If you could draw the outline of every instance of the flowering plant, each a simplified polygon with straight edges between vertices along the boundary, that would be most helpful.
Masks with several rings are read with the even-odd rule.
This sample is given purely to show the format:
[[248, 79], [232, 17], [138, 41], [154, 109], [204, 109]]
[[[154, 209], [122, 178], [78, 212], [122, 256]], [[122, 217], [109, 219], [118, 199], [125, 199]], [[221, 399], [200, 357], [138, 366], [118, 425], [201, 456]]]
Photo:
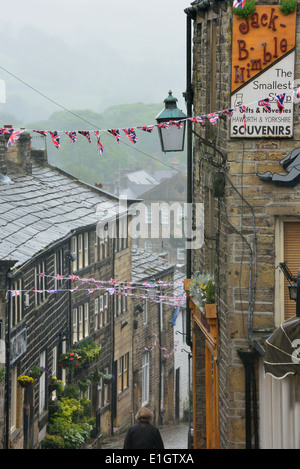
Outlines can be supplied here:
[[190, 295], [196, 298], [199, 302], [202, 307], [206, 304], [211, 304], [215, 302], [215, 292], [214, 277], [211, 275], [206, 273], [202, 273], [198, 272], [195, 276], [190, 283], [189, 286]]
[[26, 386], [34, 382], [34, 378], [30, 376], [24, 375], [20, 375], [17, 379], [17, 380], [21, 386]]
[[72, 352], [62, 354], [60, 358], [59, 365], [60, 366], [64, 368], [76, 369], [77, 368], [82, 364], [82, 356], [80, 355], [75, 351], [70, 351]]
[[29, 371], [29, 376], [34, 377], [32, 378], [37, 378], [41, 376], [43, 372], [47, 372], [49, 371], [45, 368], [37, 365], [35, 365], [31, 367]]

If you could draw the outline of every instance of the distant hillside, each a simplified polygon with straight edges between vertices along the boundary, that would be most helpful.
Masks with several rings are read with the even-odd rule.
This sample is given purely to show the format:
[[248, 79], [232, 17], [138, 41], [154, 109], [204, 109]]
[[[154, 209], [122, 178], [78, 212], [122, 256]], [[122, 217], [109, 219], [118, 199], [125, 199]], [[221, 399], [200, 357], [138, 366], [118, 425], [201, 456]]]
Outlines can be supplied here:
[[[100, 133], [101, 142], [104, 148], [104, 155], [98, 156], [96, 135], [91, 134], [92, 144], [88, 143], [87, 139], [78, 133], [76, 143], [71, 143], [68, 137], [62, 130], [102, 130], [115, 128], [134, 127], [155, 124], [155, 117], [163, 108], [163, 104], [150, 104], [136, 103], [109, 107], [101, 114], [88, 110], [78, 110], [70, 112], [64, 111], [55, 112], [46, 120], [29, 123], [26, 128], [31, 129], [60, 131], [60, 139], [61, 149], [57, 150], [48, 136], [46, 142], [49, 162], [92, 185], [112, 181], [117, 175], [119, 170], [140, 167], [144, 169], [168, 169], [167, 165], [172, 166], [173, 158], [179, 159], [180, 164], [184, 169], [186, 165], [186, 152], [162, 153], [160, 149], [160, 143], [156, 127], [151, 134], [137, 129], [136, 132], [138, 140], [136, 144], [131, 143], [125, 133], [120, 130], [121, 138], [119, 145], [113, 136], [104, 131]], [[33, 133], [32, 145], [35, 147], [44, 145], [44, 139]]]

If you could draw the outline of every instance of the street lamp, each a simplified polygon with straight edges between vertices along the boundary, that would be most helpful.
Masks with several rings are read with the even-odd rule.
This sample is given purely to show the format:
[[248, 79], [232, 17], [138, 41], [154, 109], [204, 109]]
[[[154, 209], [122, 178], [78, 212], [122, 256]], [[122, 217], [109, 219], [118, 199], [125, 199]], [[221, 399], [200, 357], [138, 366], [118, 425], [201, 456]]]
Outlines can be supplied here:
[[279, 263], [279, 266], [283, 272], [285, 276], [288, 281], [293, 282], [289, 284], [288, 283], [290, 301], [291, 300], [297, 301], [296, 302], [296, 316], [300, 318], [300, 269], [298, 269], [297, 276], [298, 277], [294, 277], [286, 265], [284, 261], [283, 263]]
[[157, 124], [161, 145], [162, 151], [166, 153], [167, 152], [183, 151], [184, 147], [185, 127], [185, 120], [187, 116], [177, 107], [177, 98], [172, 96], [172, 91], [169, 91], [169, 95], [164, 101], [165, 107], [156, 117]]
[[297, 278], [293, 283], [288, 285], [290, 299], [296, 301], [296, 316], [299, 317], [300, 317], [300, 269], [298, 269]]

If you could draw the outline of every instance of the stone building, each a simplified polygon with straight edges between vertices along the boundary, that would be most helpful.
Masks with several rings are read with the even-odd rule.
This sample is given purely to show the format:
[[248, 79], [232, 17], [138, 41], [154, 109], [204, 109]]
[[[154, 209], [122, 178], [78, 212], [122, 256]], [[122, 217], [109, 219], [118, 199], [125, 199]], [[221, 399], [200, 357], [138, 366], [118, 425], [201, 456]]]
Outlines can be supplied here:
[[[47, 391], [51, 376], [56, 376], [67, 384], [76, 383], [91, 376], [96, 371], [115, 376], [120, 373], [120, 353], [131, 353], [130, 344], [123, 349], [113, 347], [115, 335], [114, 325], [118, 326], [118, 316], [127, 314], [127, 304], [121, 303], [122, 312], [118, 309], [119, 305], [115, 300], [116, 296], [109, 293], [111, 279], [129, 279], [131, 262], [131, 251], [127, 236], [120, 237], [120, 233], [127, 227], [127, 208], [122, 212], [118, 198], [86, 184], [48, 164], [46, 151], [37, 151], [31, 148], [30, 134], [24, 132], [16, 143], [7, 149], [7, 135], [0, 136], [0, 198], [1, 202], [0, 233], [0, 269], [1, 291], [0, 313], [1, 339], [1, 369], [5, 371], [5, 378], [0, 381], [0, 412], [1, 448], [36, 448], [45, 436], [47, 429], [49, 406], [52, 402], [52, 395]], [[121, 411], [116, 405], [117, 400], [116, 379], [111, 385], [102, 380], [90, 384], [87, 395], [91, 402], [91, 411], [96, 420], [95, 434], [112, 432], [116, 419]], [[91, 344], [96, 348], [101, 345], [100, 355], [82, 367], [70, 371], [59, 366], [61, 354], [84, 345]], [[17, 382], [18, 376], [29, 373], [32, 366], [41, 366], [49, 371], [35, 380], [30, 389], [22, 389]], [[113, 236], [109, 238], [106, 226], [109, 220], [114, 228]], [[4, 360], [3, 346], [7, 346]]]
[[[192, 72], [193, 116], [203, 116], [203, 124], [193, 123], [193, 203], [203, 203], [205, 208], [205, 241], [202, 248], [193, 251], [193, 271], [208, 271], [215, 276], [217, 314], [213, 321], [217, 322], [217, 334], [213, 333], [211, 320], [200, 311], [196, 303], [191, 300], [193, 328], [193, 355], [195, 386], [194, 407], [194, 447], [246, 448], [299, 448], [299, 381], [293, 374], [279, 381], [264, 371], [266, 339], [287, 319], [296, 315], [295, 303], [290, 300], [285, 276], [277, 266], [284, 261], [295, 276], [300, 265], [299, 239], [300, 231], [300, 215], [297, 158], [299, 154], [299, 105], [294, 93], [300, 78], [299, 46], [300, 42], [299, 4], [294, 12], [282, 15], [278, 2], [263, 1], [256, 4], [250, 17], [241, 19], [233, 12], [232, 2], [196, 0], [186, 8], [187, 22], [192, 28], [193, 65]], [[212, 382], [207, 382], [212, 365], [215, 372]], [[209, 397], [207, 387], [209, 383], [213, 391]]]
[[175, 381], [174, 370], [174, 353], [175, 349], [174, 338], [174, 327], [172, 321], [175, 308], [170, 303], [170, 299], [174, 294], [174, 265], [167, 262], [163, 255], [149, 253], [138, 247], [132, 247], [132, 279], [138, 287], [134, 301], [134, 308], [132, 342], [132, 366], [133, 374], [132, 397], [132, 406], [133, 418], [140, 406], [149, 406], [154, 414], [154, 424], [159, 425], [173, 422], [175, 406], [174, 385]]

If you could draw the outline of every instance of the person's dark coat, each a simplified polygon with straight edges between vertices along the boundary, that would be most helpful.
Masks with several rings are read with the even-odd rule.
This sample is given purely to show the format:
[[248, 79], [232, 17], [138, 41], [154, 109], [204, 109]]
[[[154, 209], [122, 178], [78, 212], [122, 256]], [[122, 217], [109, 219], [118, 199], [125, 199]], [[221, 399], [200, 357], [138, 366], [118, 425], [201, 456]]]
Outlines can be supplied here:
[[139, 422], [128, 429], [124, 442], [124, 449], [164, 449], [164, 446], [159, 430], [149, 422]]

